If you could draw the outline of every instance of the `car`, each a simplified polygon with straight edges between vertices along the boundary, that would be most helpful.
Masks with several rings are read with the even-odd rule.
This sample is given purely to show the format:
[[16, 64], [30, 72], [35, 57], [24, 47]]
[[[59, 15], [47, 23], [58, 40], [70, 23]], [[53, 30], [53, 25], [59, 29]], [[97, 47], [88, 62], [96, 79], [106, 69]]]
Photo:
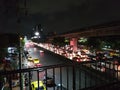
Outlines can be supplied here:
[[16, 80], [12, 80], [12, 87], [18, 86], [19, 84], [19, 80], [18, 79]]
[[81, 61], [80, 57], [73, 57], [72, 60], [74, 61], [81, 62]]
[[33, 63], [36, 64], [40, 63], [40, 60], [38, 58], [34, 58], [36, 59], [33, 59]]
[[40, 56], [44, 56], [44, 51], [42, 50], [40, 50]]
[[56, 85], [53, 78], [51, 77], [45, 77], [44, 75], [43, 83], [46, 84], [47, 87], [51, 87], [56, 86]]
[[38, 63], [33, 66], [35, 67], [42, 67], [42, 64], [40, 63]]
[[46, 90], [46, 88], [42, 81], [39, 81], [39, 89], [38, 86], [38, 81], [35, 81], [31, 82], [31, 90]]
[[33, 61], [33, 59], [30, 55], [28, 58], [28, 61]]
[[95, 63], [91, 65], [92, 68], [102, 72], [105, 72], [106, 70], [105, 66], [101, 64], [102, 65], [98, 64], [95, 64]]

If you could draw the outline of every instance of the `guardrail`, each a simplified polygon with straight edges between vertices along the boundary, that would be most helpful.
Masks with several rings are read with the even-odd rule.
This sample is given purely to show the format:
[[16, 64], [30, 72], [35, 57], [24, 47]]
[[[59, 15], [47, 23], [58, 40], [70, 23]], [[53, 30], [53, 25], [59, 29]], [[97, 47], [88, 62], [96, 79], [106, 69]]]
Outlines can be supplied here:
[[[0, 71], [0, 79], [4, 81], [0, 81], [0, 84], [1, 88], [8, 88], [11, 90], [35, 90], [32, 88], [47, 88], [43, 90], [80, 90], [84, 89], [88, 90], [92, 90], [91, 86], [92, 87], [97, 87], [101, 86], [101, 87], [109, 84], [114, 82], [118, 82], [119, 80], [119, 69], [115, 70], [114, 66], [113, 69], [109, 71], [104, 70], [104, 68], [102, 72], [102, 69], [97, 69], [97, 67], [93, 68], [92, 66], [93, 64], [97, 65], [100, 61], [91, 61], [87, 62], [82, 62], [79, 64], [75, 62], [72, 63], [68, 65], [68, 64], [61, 65], [61, 64], [56, 65], [46, 66], [35, 68], [23, 69], [11, 71]], [[109, 89], [109, 87], [105, 87], [108, 89]], [[34, 81], [36, 81], [36, 85], [35, 83]], [[43, 81], [42, 82], [38, 82], [41, 81]], [[43, 82], [43, 84], [39, 84], [42, 83]], [[105, 65], [107, 65], [106, 63]], [[109, 65], [111, 65], [110, 63]], [[93, 90], [95, 90], [94, 88]], [[112, 71], [113, 70], [115, 71]], [[88, 89], [89, 88], [91, 89]]]

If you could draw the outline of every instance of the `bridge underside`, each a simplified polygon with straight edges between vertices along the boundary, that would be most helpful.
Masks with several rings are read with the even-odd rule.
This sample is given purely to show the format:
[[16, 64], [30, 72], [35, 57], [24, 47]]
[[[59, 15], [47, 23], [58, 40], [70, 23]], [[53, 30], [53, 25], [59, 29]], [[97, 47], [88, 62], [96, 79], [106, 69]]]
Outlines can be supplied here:
[[81, 31], [73, 33], [69, 33], [62, 35], [58, 35], [58, 36], [71, 38], [72, 37], [78, 38], [81, 37], [95, 37], [108, 36], [120, 36], [120, 26], [118, 27], [111, 27], [96, 29], [88, 29], [90, 30]]

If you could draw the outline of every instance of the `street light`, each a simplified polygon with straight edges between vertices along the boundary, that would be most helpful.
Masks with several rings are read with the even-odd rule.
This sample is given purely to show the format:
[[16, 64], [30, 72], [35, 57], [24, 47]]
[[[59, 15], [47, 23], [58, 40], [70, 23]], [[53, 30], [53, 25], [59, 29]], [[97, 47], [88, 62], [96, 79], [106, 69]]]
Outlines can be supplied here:
[[38, 25], [36, 25], [33, 29], [34, 33], [33, 31], [33, 37], [30, 38], [38, 42], [41, 41], [39, 42], [43, 41], [43, 37], [44, 39], [43, 34], [43, 29], [42, 29], [40, 24]]
[[39, 36], [41, 34], [37, 31], [33, 34], [35, 34], [35, 36]]

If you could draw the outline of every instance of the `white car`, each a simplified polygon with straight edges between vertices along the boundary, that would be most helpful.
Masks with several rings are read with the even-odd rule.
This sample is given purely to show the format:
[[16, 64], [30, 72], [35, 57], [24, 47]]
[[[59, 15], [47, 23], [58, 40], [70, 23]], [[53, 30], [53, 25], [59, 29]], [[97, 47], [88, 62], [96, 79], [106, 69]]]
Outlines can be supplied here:
[[12, 80], [12, 87], [18, 86], [19, 84], [19, 80]]
[[99, 71], [104, 72], [105, 72], [106, 69], [104, 65], [100, 64], [102, 65], [96, 64], [95, 63], [91, 65], [92, 68]]

